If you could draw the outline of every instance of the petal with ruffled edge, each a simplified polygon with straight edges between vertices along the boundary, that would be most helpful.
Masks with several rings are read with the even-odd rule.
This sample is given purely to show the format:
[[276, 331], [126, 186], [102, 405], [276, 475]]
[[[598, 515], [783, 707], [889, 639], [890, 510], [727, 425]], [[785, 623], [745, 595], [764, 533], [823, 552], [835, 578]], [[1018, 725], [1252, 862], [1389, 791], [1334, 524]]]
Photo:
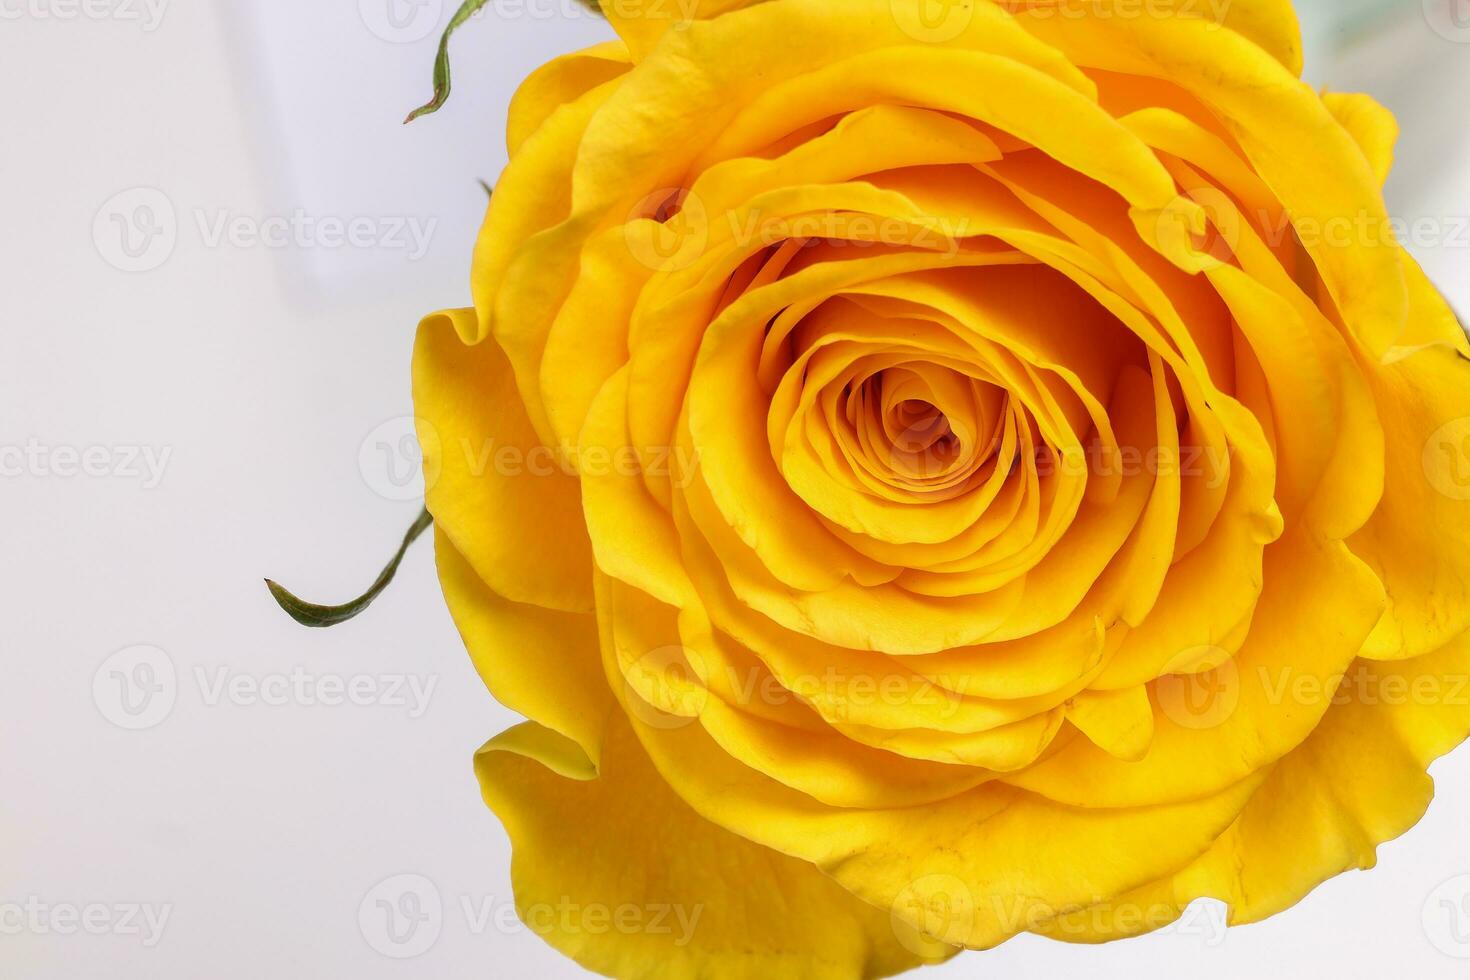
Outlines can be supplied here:
[[1378, 665], [1363, 660], [1346, 673], [1335, 706], [1308, 740], [1276, 765], [1230, 829], [1191, 866], [1090, 908], [1060, 917], [1037, 931], [1059, 940], [1093, 943], [1122, 938], [1168, 925], [1194, 899], [1209, 896], [1229, 903], [1231, 925], [1256, 922], [1291, 907], [1322, 882], [1347, 870], [1373, 867], [1378, 846], [1406, 832], [1421, 818], [1434, 792], [1428, 764], [1461, 744], [1470, 732], [1470, 637], [1467, 633], [1433, 654], [1400, 663]]
[[624, 722], [618, 720], [607, 729], [601, 774], [590, 780], [565, 777], [578, 774], [578, 748], [546, 728], [527, 723], [491, 741], [475, 757], [485, 800], [504, 823], [514, 850], [512, 873], [518, 915], [551, 945], [593, 971], [629, 980], [741, 980], [752, 977], [828, 980], [887, 977], [955, 952], [895, 923], [889, 912], [861, 902], [806, 862], [767, 849], [705, 821], [667, 787]]
[[478, 673], [497, 700], [512, 710], [560, 733], [578, 744], [594, 766], [599, 761], [601, 732], [614, 701], [600, 674], [596, 618], [591, 614], [568, 613], [506, 600], [487, 587], [441, 529], [435, 541], [437, 567], [445, 599]]
[[541, 444], [528, 419], [507, 358], [492, 338], [467, 346], [460, 338], [475, 325], [475, 310], [461, 309], [431, 315], [420, 327], [414, 353], [413, 388], [417, 423], [426, 472], [426, 504], [441, 530], [489, 588], [509, 600], [570, 612], [590, 612], [593, 606], [591, 548], [586, 536], [578, 483], [557, 455]]

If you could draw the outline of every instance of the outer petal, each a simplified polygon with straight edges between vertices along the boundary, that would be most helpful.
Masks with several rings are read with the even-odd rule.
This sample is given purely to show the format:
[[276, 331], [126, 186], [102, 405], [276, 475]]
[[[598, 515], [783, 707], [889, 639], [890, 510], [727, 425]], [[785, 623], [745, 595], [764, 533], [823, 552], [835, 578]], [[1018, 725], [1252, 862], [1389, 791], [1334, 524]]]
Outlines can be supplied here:
[[[1161, 712], [1148, 756], [1139, 762], [1123, 762], [1086, 742], [1075, 742], [1056, 756], [1008, 779], [1030, 790], [1078, 806], [1124, 806], [1185, 799], [1216, 791], [1264, 768], [1299, 745], [1331, 709], [1333, 682], [1349, 665], [1382, 606], [1382, 588], [1370, 571], [1339, 542], [1313, 542], [1288, 537], [1268, 550], [1264, 596], [1244, 645], [1225, 671], [1207, 677], [1201, 684], [1225, 689], [1217, 696], [1230, 713], [1223, 720], [1194, 713], [1177, 687], [1153, 691]], [[1284, 698], [1282, 692], [1306, 680], [1314, 684], [1313, 697]]]
[[558, 774], [575, 771], [576, 748], [547, 729], [525, 724], [489, 742], [475, 757], [485, 799], [505, 825], [515, 850], [512, 871], [518, 914], [542, 938], [589, 969], [625, 980], [745, 980], [750, 977], [831, 980], [885, 977], [923, 963], [911, 949], [932, 949], [936, 959], [951, 951], [894, 925], [890, 913], [862, 903], [807, 863], [761, 847], [705, 821], [670, 791], [622, 720], [607, 731], [602, 770], [596, 779], [581, 781]]
[[1395, 144], [1399, 135], [1399, 126], [1393, 114], [1369, 95], [1352, 93], [1325, 93], [1322, 99], [1331, 112], [1356, 141], [1381, 183], [1387, 180], [1394, 161]]
[[[1346, 674], [1337, 705], [1308, 740], [1278, 764], [1233, 825], [1202, 857], [1178, 874], [1151, 883], [1100, 906], [1060, 918], [1042, 930], [1054, 938], [1082, 942], [1103, 942], [1166, 925], [1197, 897], [1214, 897], [1231, 904], [1230, 924], [1253, 923], [1292, 906], [1327, 878], [1351, 869], [1373, 867], [1377, 846], [1404, 833], [1420, 819], [1433, 794], [1433, 782], [1426, 773], [1429, 764], [1461, 743], [1470, 732], [1470, 637], [1468, 633], [1431, 655], [1400, 664], [1374, 664], [1362, 661]], [[1173, 911], [1140, 918], [1137, 909]]]
[[[1203, 4], [1194, 0], [1164, 0], [1150, 5], [1149, 16], [1158, 16], [1161, 11], [1177, 11], [1179, 16], [1199, 17], [1221, 24], [1251, 40], [1270, 54], [1295, 75], [1300, 75], [1303, 68], [1303, 49], [1300, 26], [1291, 0], [1220, 0]], [[1068, 8], [1067, 0], [999, 0], [1003, 5], [1044, 18], [1048, 7]], [[1098, 16], [1117, 18], [1136, 8], [1126, 0], [1099, 0], [1085, 8], [1096, 12]], [[1109, 8], [1116, 5], [1118, 12]]]
[[[987, 949], [1028, 928], [1028, 924], [1127, 890], [1189, 864], [1226, 830], [1260, 783], [1261, 773], [1217, 793], [1181, 804], [1096, 811], [1065, 806], [995, 782], [923, 806], [858, 809], [833, 807], [781, 784], [734, 759], [697, 725], [674, 728], [651, 722], [647, 704], [624, 680], [615, 652], [604, 649], [605, 667], [639, 740], [670, 787], [704, 817], [736, 833], [816, 865], [865, 901], [890, 908], [905, 922], [948, 943]], [[604, 632], [616, 631], [616, 623], [604, 621]]]
[[1366, 363], [1365, 372], [1374, 391], [1384, 429], [1387, 462], [1384, 498], [1365, 528], [1348, 542], [1379, 574], [1389, 595], [1390, 605], [1363, 650], [1363, 655], [1381, 659], [1403, 659], [1431, 652], [1470, 628], [1470, 550], [1463, 545], [1470, 533], [1470, 363], [1462, 352], [1449, 346], [1435, 344], [1391, 364]]
[[616, 41], [604, 43], [554, 59], [531, 74], [518, 88], [509, 107], [507, 126], [507, 146], [510, 156], [515, 156], [521, 146], [557, 109], [574, 101], [598, 86], [627, 72], [631, 65], [626, 45]]
[[588, 614], [568, 613], [508, 601], [488, 588], [441, 530], [436, 531], [436, 561], [446, 601], [476, 668], [492, 694], [505, 706], [575, 741], [595, 767], [599, 759], [601, 734], [614, 699], [602, 678], [595, 616]]
[[668, 30], [687, 28], [689, 21], [711, 18], [732, 10], [750, 6], [763, 0], [599, 0], [598, 7], [632, 52], [636, 60], [641, 60]]
[[1313, 232], [1351, 215], [1375, 227], [1387, 227], [1388, 218], [1374, 171], [1350, 135], [1308, 86], [1240, 37], [1190, 18], [1018, 19], [1082, 65], [1181, 85], [1214, 110], [1257, 171], [1290, 213], [1349, 331], [1376, 355], [1397, 344], [1405, 328], [1410, 298], [1393, 249], [1360, 247], [1356, 242], [1340, 243]]
[[492, 338], [467, 347], [459, 337], [476, 322], [474, 310], [457, 310], [429, 316], [420, 327], [413, 362], [414, 398], [427, 478], [427, 505], [441, 531], [496, 594], [511, 600], [571, 612], [589, 612], [593, 608], [591, 562], [577, 481], [535, 435], [517, 390], [509, 362]]

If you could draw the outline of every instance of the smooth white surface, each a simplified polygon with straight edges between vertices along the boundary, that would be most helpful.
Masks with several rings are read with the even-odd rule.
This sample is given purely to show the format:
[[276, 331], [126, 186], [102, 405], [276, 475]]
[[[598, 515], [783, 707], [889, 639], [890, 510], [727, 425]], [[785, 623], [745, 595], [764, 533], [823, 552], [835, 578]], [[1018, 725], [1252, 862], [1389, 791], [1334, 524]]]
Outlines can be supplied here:
[[[418, 315], [466, 300], [468, 253], [484, 202], [475, 177], [493, 178], [503, 163], [503, 111], [515, 81], [546, 58], [604, 35], [592, 20], [523, 15], [466, 29], [456, 42], [457, 95], [446, 112], [405, 129], [398, 121], [423, 96], [445, 2], [403, 0], [397, 22], [357, 0], [171, 3], [155, 25], [123, 17], [62, 19], [42, 0], [41, 13], [0, 21], [0, 90], [5, 106], [0, 252], [0, 444], [44, 452], [19, 476], [0, 477], [0, 656], [0, 975], [32, 978], [557, 978], [583, 975], [509, 916], [508, 846], [480, 800], [469, 762], [475, 748], [515, 720], [483, 692], [443, 608], [426, 544], [411, 553], [395, 586], [365, 618], [334, 631], [305, 632], [278, 613], [259, 582], [270, 573], [310, 597], [344, 597], [373, 576], [416, 511], [398, 443], [409, 410], [408, 353]], [[1470, 753], [1439, 764], [1439, 800], [1414, 832], [1382, 849], [1380, 869], [1333, 880], [1298, 909], [1219, 939], [1207, 909], [1190, 928], [1096, 949], [1023, 938], [989, 954], [970, 954], [929, 975], [1143, 977], [1470, 977], [1470, 941], [1470, 909], [1448, 919], [1465, 883], [1440, 884], [1470, 870]], [[1397, 215], [1470, 216], [1462, 94], [1470, 47], [1416, 34], [1384, 85], [1405, 126], [1404, 164], [1391, 190]], [[333, 248], [306, 232], [300, 245], [208, 244], [221, 216], [247, 231], [300, 210], [312, 220], [369, 218], [371, 246]], [[405, 887], [442, 911], [408, 946], [393, 946], [377, 900], [398, 906]], [[1462, 306], [1470, 308], [1470, 239], [1420, 251]], [[165, 686], [149, 717], [128, 714], [117, 677], [149, 680]], [[175, 237], [135, 238], [138, 255], [119, 254], [115, 212], [139, 235], [170, 209], [178, 222]], [[394, 245], [388, 218], [434, 228], [422, 257]], [[99, 935], [65, 934], [66, 911], [92, 906]], [[45, 904], [47, 929], [16, 928], [11, 906]], [[352, 682], [370, 705], [308, 703]], [[67, 476], [67, 449], [93, 450], [93, 476]], [[128, 905], [167, 921], [151, 946], [146, 915], [124, 922]], [[417, 715], [412, 684], [432, 694]]]

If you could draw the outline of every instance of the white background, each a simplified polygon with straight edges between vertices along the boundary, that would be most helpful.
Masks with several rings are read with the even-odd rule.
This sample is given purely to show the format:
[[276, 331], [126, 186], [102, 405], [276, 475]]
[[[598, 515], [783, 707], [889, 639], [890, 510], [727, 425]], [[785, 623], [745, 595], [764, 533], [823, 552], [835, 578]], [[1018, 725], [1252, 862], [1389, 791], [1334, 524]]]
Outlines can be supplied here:
[[[407, 559], [398, 582], [368, 615], [335, 631], [307, 632], [278, 613], [259, 581], [269, 573], [311, 598], [344, 599], [373, 577], [416, 512], [391, 465], [409, 408], [408, 361], [415, 320], [436, 307], [466, 304], [469, 252], [485, 199], [475, 180], [503, 167], [503, 112], [515, 82], [545, 58], [606, 35], [569, 0], [534, 0], [467, 28], [456, 41], [457, 94], [445, 112], [406, 128], [399, 119], [429, 93], [429, 64], [448, 10], [436, 0], [399, 0], [402, 29], [390, 29], [383, 0], [174, 0], [156, 21], [141, 0], [107, 0], [89, 16], [70, 0], [0, 0], [0, 446], [28, 449], [33, 458], [0, 484], [0, 976], [35, 978], [560, 978], [582, 973], [509, 919], [508, 843], [476, 791], [471, 753], [515, 719], [485, 694], [442, 607], [426, 541]], [[931, 975], [1009, 977], [1078, 973], [1093, 977], [1470, 977], [1470, 921], [1467, 880], [1439, 886], [1470, 869], [1470, 750], [1436, 767], [1440, 798], [1415, 831], [1382, 849], [1380, 869], [1337, 878], [1300, 906], [1267, 923], [1216, 936], [1217, 911], [1205, 909], [1188, 928], [1098, 949], [1021, 938], [992, 953], [966, 955]], [[1313, 38], [1314, 78], [1378, 90], [1400, 113], [1406, 135], [1390, 201], [1395, 215], [1439, 219], [1446, 240], [1417, 250], [1462, 308], [1470, 310], [1470, 231], [1453, 226], [1470, 214], [1470, 142], [1463, 125], [1470, 48], [1430, 31], [1414, 0], [1396, 21]], [[283, 247], [209, 238], [220, 219], [251, 226], [299, 211], [313, 220], [369, 218], [372, 243], [338, 248], [310, 235]], [[416, 937], [418, 959], [389, 958], [374, 887], [401, 874], [442, 903], [442, 916]], [[173, 209], [178, 233], [168, 257], [144, 250], [151, 271], [127, 272], [113, 216], [150, 228], [137, 203]], [[293, 675], [378, 686], [365, 704], [267, 703], [249, 690]], [[139, 657], [165, 692], [140, 719], [123, 712], [119, 676], [136, 679]], [[433, 227], [424, 255], [396, 245], [390, 217]], [[131, 930], [128, 907], [168, 916], [160, 937]], [[67, 911], [94, 906], [96, 935], [68, 933]], [[421, 714], [391, 684], [435, 685]], [[68, 452], [92, 449], [92, 475], [69, 475]], [[129, 454], [163, 464], [158, 480]]]

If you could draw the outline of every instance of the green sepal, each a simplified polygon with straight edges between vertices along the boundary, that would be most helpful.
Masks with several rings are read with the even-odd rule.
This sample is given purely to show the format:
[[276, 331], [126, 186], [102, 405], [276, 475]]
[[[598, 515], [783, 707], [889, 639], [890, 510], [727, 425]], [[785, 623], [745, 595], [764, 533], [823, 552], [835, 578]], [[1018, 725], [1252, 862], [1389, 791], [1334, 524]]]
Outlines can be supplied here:
[[[465, 0], [453, 16], [441, 38], [433, 69], [433, 96], [430, 101], [411, 112], [405, 120], [406, 124], [418, 118], [437, 112], [445, 103], [450, 95], [452, 84], [449, 50], [450, 38], [465, 22], [485, 7], [489, 0]], [[579, 0], [581, 5], [596, 13], [601, 13], [600, 0]]]
[[359, 597], [341, 605], [326, 606], [305, 602], [272, 580], [264, 580], [271, 594], [282, 609], [297, 622], [304, 626], [318, 628], [335, 626], [353, 619], [368, 608], [392, 581], [409, 547], [434, 521], [426, 507], [405, 534], [400, 548], [369, 589]]

